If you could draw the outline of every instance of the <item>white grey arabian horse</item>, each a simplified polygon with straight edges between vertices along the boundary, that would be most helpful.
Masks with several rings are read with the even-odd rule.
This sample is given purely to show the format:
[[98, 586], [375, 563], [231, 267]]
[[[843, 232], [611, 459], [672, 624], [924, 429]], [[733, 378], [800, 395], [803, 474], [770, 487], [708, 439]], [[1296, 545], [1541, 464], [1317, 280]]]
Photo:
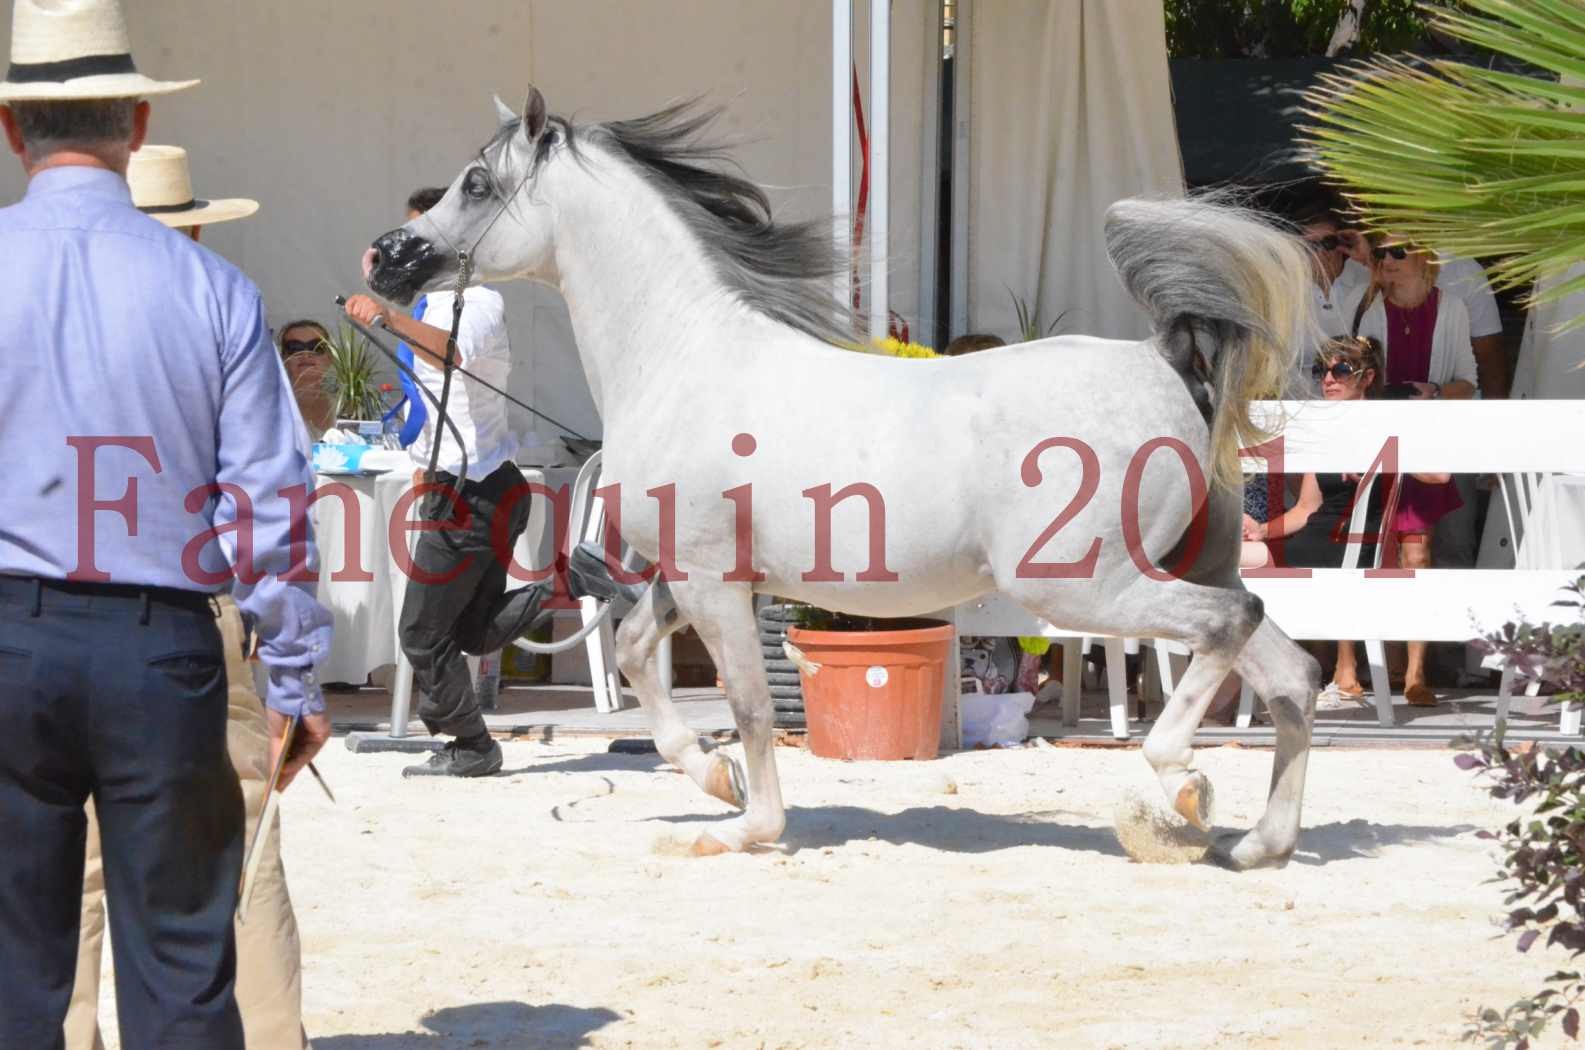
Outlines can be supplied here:
[[[685, 104], [636, 120], [581, 126], [550, 115], [534, 89], [520, 115], [499, 104], [500, 128], [428, 214], [380, 237], [364, 260], [372, 290], [397, 304], [455, 281], [460, 249], [471, 253], [475, 280], [536, 279], [563, 294], [604, 431], [603, 481], [619, 485], [620, 535], [666, 573], [620, 624], [619, 661], [648, 714], [659, 751], [706, 791], [745, 810], [698, 836], [696, 853], [736, 851], [780, 838], [786, 818], [772, 747], [772, 709], [753, 606], [755, 593], [780, 595], [837, 611], [883, 617], [919, 615], [999, 590], [1044, 621], [1081, 632], [1180, 640], [1195, 656], [1143, 746], [1172, 807], [1202, 829], [1212, 820], [1210, 782], [1192, 767], [1191, 738], [1223, 678], [1235, 668], [1268, 704], [1278, 736], [1267, 810], [1252, 830], [1219, 838], [1216, 856], [1235, 868], [1284, 863], [1296, 846], [1318, 665], [1269, 621], [1237, 575], [1241, 512], [1236, 449], [1262, 436], [1248, 418], [1249, 399], [1281, 386], [1307, 336], [1308, 261], [1293, 238], [1245, 214], [1203, 203], [1122, 201], [1107, 216], [1108, 248], [1123, 281], [1152, 317], [1156, 336], [1137, 343], [1071, 335], [956, 359], [924, 362], [849, 352], [830, 345], [851, 335], [835, 312], [832, 276], [842, 268], [829, 226], [776, 224], [759, 189], [732, 173], [721, 150], [700, 137], [713, 114]], [[657, 675], [657, 643], [687, 622], [696, 628], [720, 671], [745, 750], [747, 798], [726, 755], [706, 751], [676, 713]], [[816, 496], [858, 485], [828, 513], [831, 573], [817, 573]], [[1125, 529], [1125, 478], [1140, 449], [1175, 443], [1138, 466], [1137, 532]], [[752, 486], [752, 528], [737, 528], [744, 486]], [[1194, 491], [1183, 458], [1212, 479]], [[871, 525], [885, 541], [875, 565]]]

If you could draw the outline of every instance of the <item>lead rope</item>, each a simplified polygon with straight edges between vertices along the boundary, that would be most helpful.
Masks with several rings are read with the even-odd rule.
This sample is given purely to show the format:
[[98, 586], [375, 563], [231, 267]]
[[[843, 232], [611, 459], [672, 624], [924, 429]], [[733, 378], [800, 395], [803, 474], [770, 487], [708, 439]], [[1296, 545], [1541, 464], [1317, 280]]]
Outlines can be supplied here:
[[[471, 279], [472, 269], [472, 254], [465, 250], [458, 250], [458, 271], [454, 294], [452, 322], [446, 346], [441, 394], [437, 407], [438, 413], [426, 479], [432, 480], [436, 477], [441, 444], [444, 436], [442, 426], [450, 422], [448, 411], [449, 397], [458, 351], [457, 341], [464, 304], [464, 294]], [[468, 455], [459, 433], [457, 439], [461, 469], [452, 488], [455, 498], [460, 501], [463, 487], [467, 480]], [[438, 506], [431, 520], [439, 521]]]

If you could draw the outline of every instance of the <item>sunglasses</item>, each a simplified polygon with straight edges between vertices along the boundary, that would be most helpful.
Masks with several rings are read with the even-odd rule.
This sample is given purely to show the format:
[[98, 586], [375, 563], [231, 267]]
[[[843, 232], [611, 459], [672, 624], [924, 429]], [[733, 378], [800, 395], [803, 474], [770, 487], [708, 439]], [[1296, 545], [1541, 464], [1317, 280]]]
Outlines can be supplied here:
[[1340, 382], [1362, 373], [1362, 369], [1357, 368], [1346, 361], [1336, 361], [1329, 367], [1319, 363], [1314, 364], [1311, 369], [1311, 375], [1317, 382], [1327, 375]]
[[1396, 260], [1404, 260], [1411, 250], [1400, 244], [1388, 247], [1377, 247], [1372, 250], [1372, 255], [1375, 260], [1380, 261], [1389, 255]]
[[1329, 234], [1317, 239], [1307, 239], [1307, 243], [1314, 248], [1327, 252], [1333, 251], [1345, 246], [1342, 238], [1335, 234]]
[[288, 359], [297, 354], [319, 352], [322, 345], [323, 339], [308, 339], [306, 340], [292, 340], [283, 342], [281, 346], [282, 359]]

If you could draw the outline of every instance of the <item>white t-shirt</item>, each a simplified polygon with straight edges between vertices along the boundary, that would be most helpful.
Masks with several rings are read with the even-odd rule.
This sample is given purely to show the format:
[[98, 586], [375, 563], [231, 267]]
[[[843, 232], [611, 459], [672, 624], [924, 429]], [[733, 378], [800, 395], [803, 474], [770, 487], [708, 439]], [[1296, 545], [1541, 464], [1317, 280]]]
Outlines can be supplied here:
[[[517, 454], [518, 442], [508, 423], [506, 400], [471, 378], [454, 373], [447, 405], [447, 416], [461, 433], [468, 458], [467, 478], [479, 482]], [[506, 389], [512, 361], [502, 297], [492, 289], [477, 286], [466, 289], [457, 343], [461, 366], [499, 388]], [[421, 321], [450, 332], [454, 292], [429, 292]], [[427, 417], [421, 432], [409, 449], [415, 463], [427, 468], [439, 412], [426, 398]], [[422, 383], [439, 400], [445, 374], [421, 355], [414, 354], [414, 370]], [[461, 459], [450, 426], [442, 432], [438, 469], [456, 475], [461, 469]]]
[[[1368, 283], [1368, 272], [1357, 266], [1352, 269], [1345, 265], [1338, 277], [1333, 281], [1329, 289], [1323, 289], [1318, 282], [1311, 281], [1311, 302], [1312, 314], [1318, 327], [1328, 338], [1340, 338], [1348, 335], [1353, 316], [1344, 314], [1343, 304], [1353, 290], [1361, 284]], [[1311, 362], [1306, 361], [1303, 365], [1307, 371]], [[1363, 273], [1365, 277], [1362, 282], [1359, 275]]]
[[1469, 315], [1471, 339], [1503, 333], [1497, 300], [1491, 288], [1484, 268], [1474, 259], [1442, 256], [1436, 285], [1463, 300]]
[[[1326, 339], [1348, 336], [1353, 314], [1345, 312], [1344, 303], [1352, 298], [1357, 303], [1356, 291], [1368, 281], [1368, 272], [1356, 265], [1352, 270], [1346, 265], [1328, 289], [1323, 289], [1318, 282], [1312, 280], [1310, 287], [1310, 305], [1312, 317], [1317, 327]], [[1298, 397], [1319, 397], [1319, 387], [1310, 371], [1315, 364], [1315, 352], [1319, 347], [1303, 348], [1296, 362], [1296, 388], [1288, 393]]]

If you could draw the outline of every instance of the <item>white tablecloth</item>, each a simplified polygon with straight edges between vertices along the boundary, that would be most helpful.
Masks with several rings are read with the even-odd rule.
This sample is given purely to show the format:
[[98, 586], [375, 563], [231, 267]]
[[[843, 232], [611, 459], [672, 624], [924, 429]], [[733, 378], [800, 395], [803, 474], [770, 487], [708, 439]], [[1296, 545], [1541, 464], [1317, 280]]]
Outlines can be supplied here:
[[1542, 478], [1517, 555], [1517, 568], [1526, 569], [1572, 568], [1585, 564], [1585, 475], [1559, 475]]
[[[395, 663], [399, 652], [396, 625], [408, 578], [392, 554], [390, 524], [404, 494], [411, 488], [413, 467], [407, 452], [378, 452], [363, 462], [371, 466], [392, 469], [379, 477], [317, 476], [319, 488], [341, 483], [356, 495], [359, 508], [356, 523], [349, 522], [345, 499], [330, 493], [315, 503], [315, 524], [321, 562], [319, 598], [334, 616], [335, 633], [331, 656], [320, 668], [321, 681], [363, 684], [373, 670]], [[514, 553], [519, 564], [534, 569], [551, 564], [548, 501], [538, 496], [531, 503], [530, 519]], [[526, 479], [556, 489], [574, 482], [578, 468], [522, 468]], [[421, 500], [408, 507], [407, 519], [417, 520]], [[358, 564], [348, 564], [348, 554], [356, 552]], [[509, 581], [508, 587], [522, 586], [520, 582]]]

